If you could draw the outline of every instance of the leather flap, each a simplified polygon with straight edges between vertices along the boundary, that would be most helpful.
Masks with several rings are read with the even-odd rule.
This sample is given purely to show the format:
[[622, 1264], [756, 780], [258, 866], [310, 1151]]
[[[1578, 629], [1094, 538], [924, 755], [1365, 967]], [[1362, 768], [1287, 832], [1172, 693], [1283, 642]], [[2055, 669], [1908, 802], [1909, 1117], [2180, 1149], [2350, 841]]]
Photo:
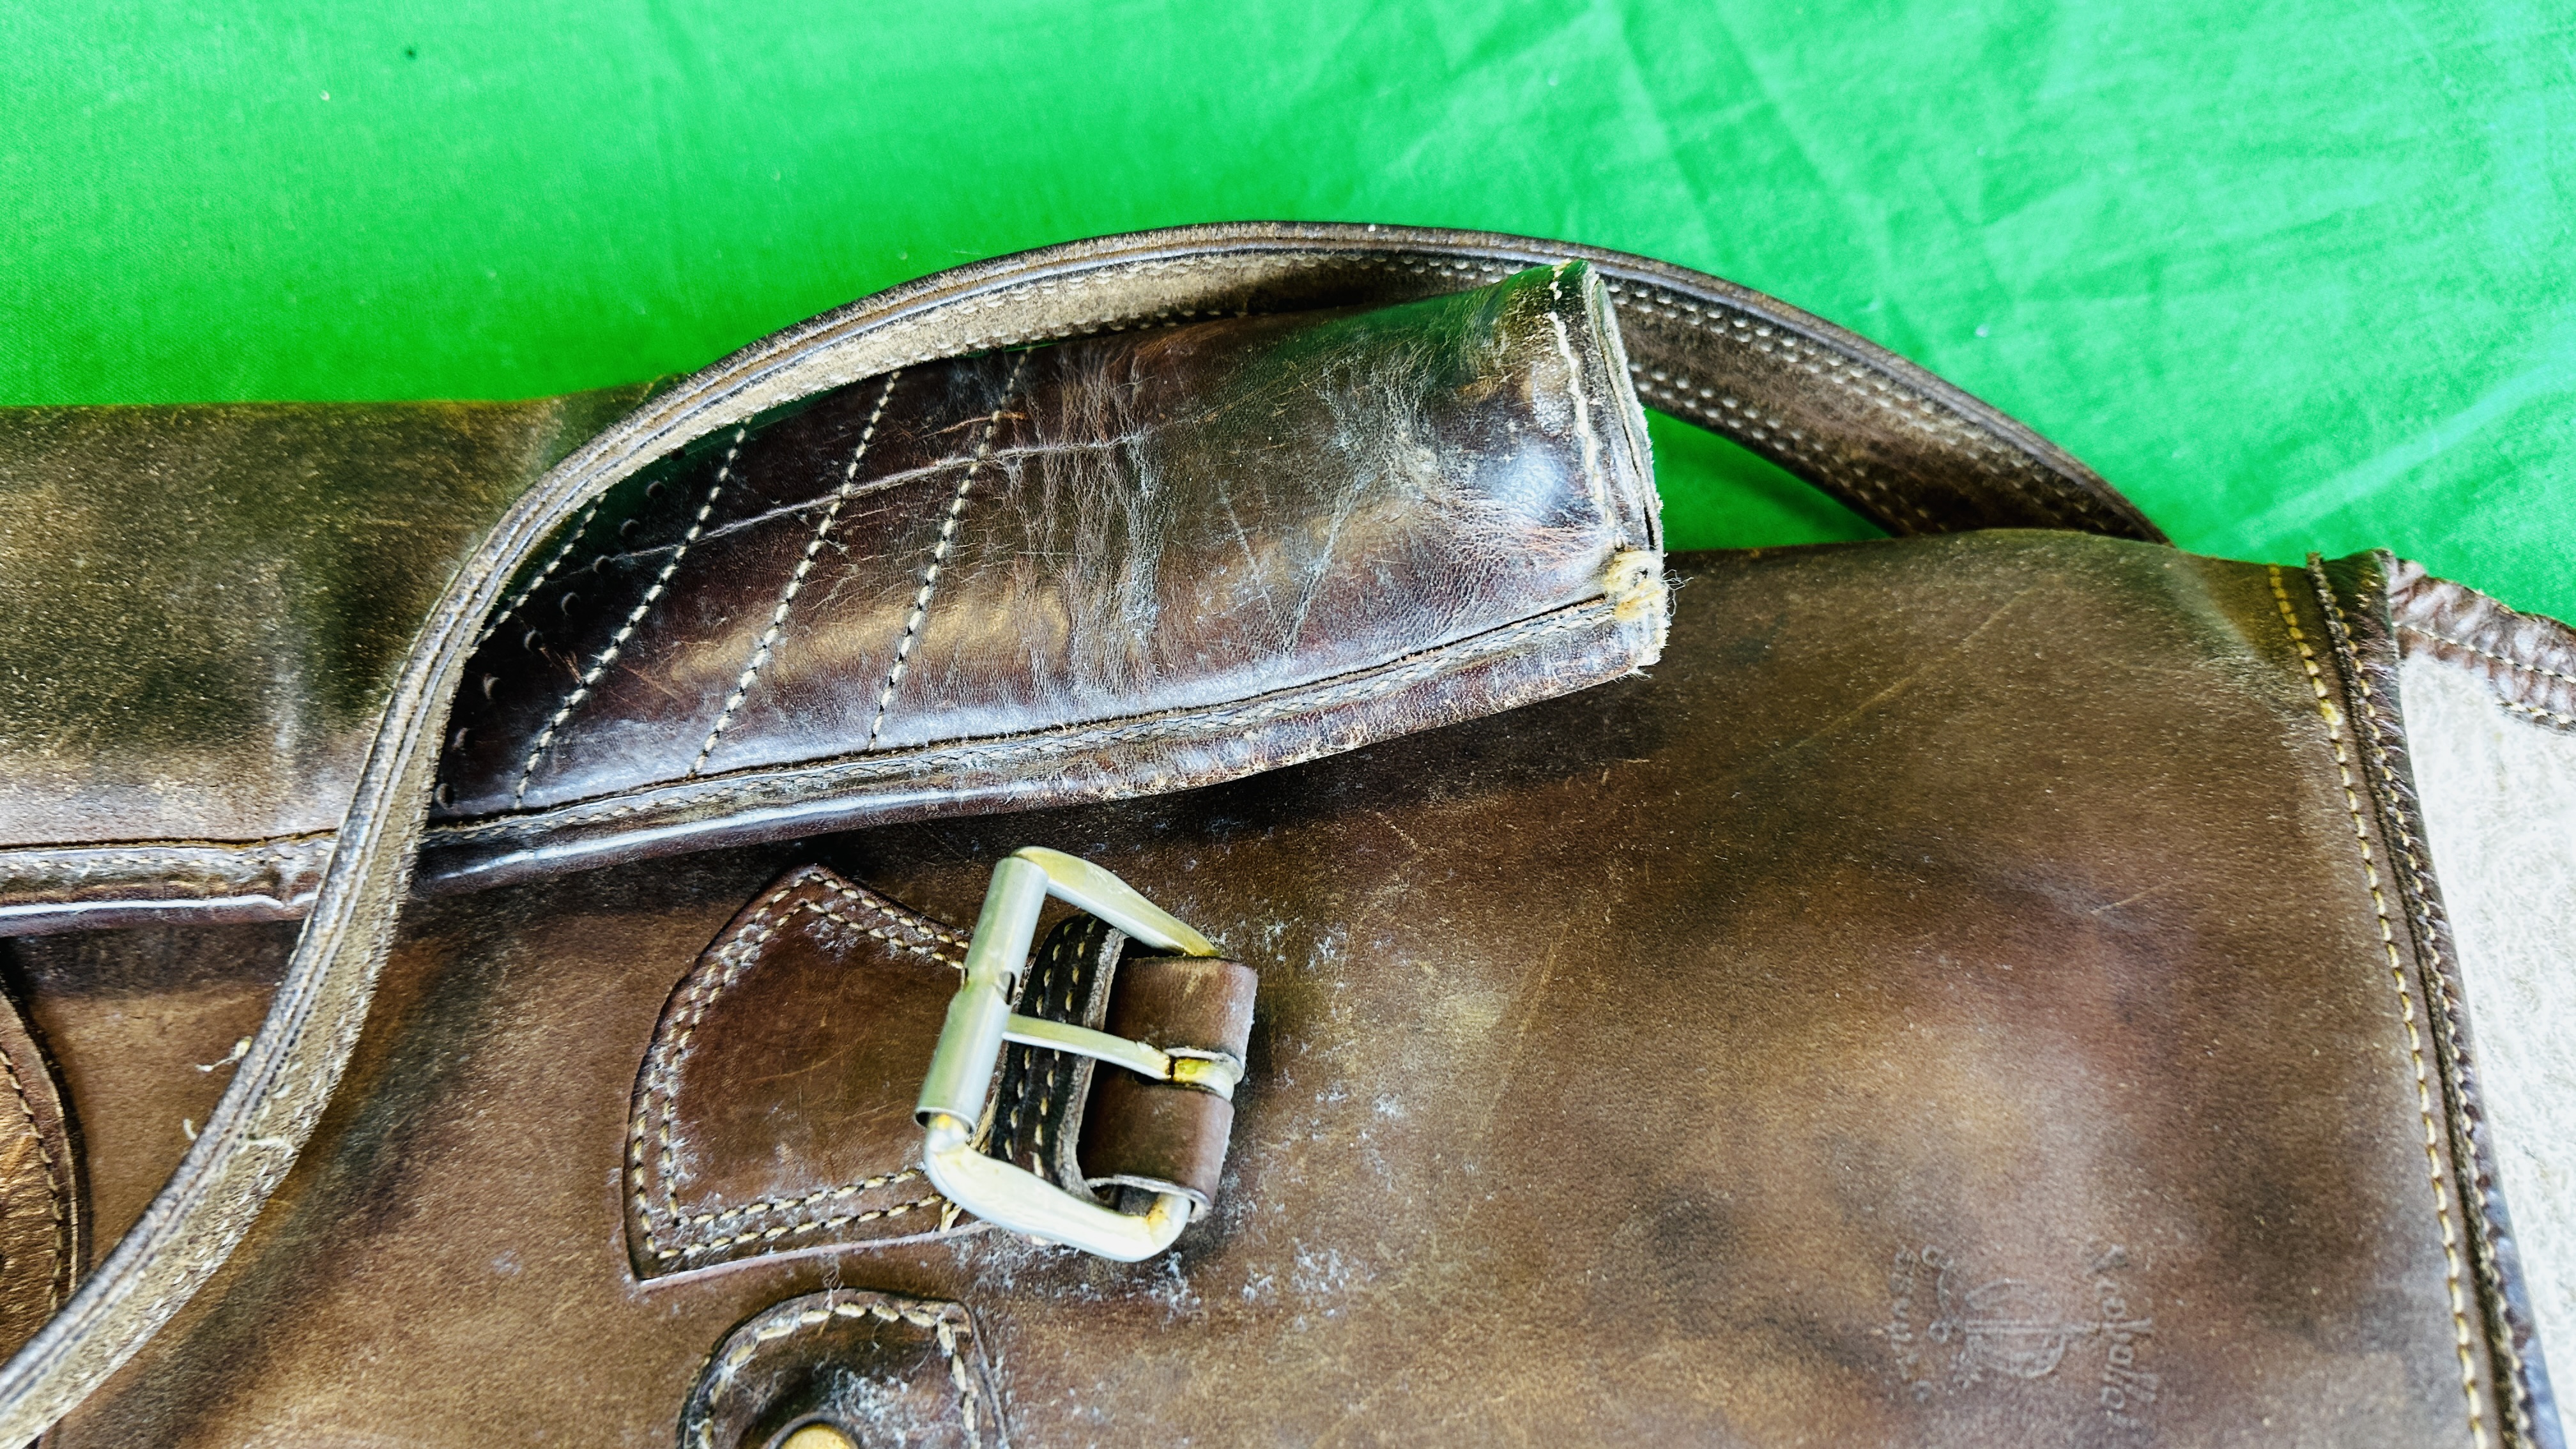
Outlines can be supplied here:
[[[766, 888], [728, 925], [672, 991], [636, 1079], [627, 1142], [625, 1209], [630, 1262], [641, 1280], [755, 1258], [907, 1243], [981, 1228], [927, 1182], [913, 1107], [960, 976], [966, 933], [920, 915], [821, 866], [801, 867]], [[1157, 1083], [1068, 1054], [1013, 1045], [996, 1071], [987, 1151], [1088, 1198], [1097, 1184], [1182, 1192], [1204, 1207], [1215, 1197], [1232, 1122], [1231, 1103], [1206, 1089]], [[1120, 965], [1126, 937], [1079, 913], [1060, 922], [1034, 952], [1016, 1009], [1078, 1024], [1124, 1026], [1139, 1039], [1241, 1061], [1250, 1031], [1255, 973], [1232, 961], [1145, 957]]]

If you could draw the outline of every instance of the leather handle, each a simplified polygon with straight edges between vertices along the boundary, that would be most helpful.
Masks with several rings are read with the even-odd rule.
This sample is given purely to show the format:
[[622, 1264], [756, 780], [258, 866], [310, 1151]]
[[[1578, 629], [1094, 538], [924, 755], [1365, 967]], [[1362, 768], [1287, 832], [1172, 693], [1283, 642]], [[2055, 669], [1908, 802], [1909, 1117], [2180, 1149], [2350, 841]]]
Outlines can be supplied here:
[[53, 1424], [128, 1360], [221, 1267], [294, 1163], [348, 1062], [396, 927], [425, 825], [440, 740], [480, 629], [512, 576], [568, 518], [622, 477], [694, 439], [819, 391], [937, 358], [1214, 313], [1351, 305], [1455, 291], [1532, 266], [1586, 257], [1612, 279], [1645, 399], [1725, 434], [1832, 492], [1896, 533], [2024, 525], [2158, 540], [2161, 536], [2104, 482], [2032, 433], [1871, 343], [1729, 283], [1620, 253], [1492, 234], [1369, 226], [1233, 223], [1099, 238], [969, 265], [894, 288], [760, 341], [660, 395], [568, 457], [516, 502], [453, 578], [399, 674], [317, 895], [266, 1020], [204, 1131], [144, 1214], [59, 1313], [0, 1370], [0, 1443], [25, 1443]]

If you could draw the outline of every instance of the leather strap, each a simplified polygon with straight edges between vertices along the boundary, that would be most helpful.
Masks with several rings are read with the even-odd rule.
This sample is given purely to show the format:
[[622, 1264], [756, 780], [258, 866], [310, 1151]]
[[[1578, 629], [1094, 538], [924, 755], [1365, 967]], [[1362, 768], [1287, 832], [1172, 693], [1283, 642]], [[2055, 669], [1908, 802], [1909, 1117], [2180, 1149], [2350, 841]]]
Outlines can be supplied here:
[[155, 1201], [60, 1313], [0, 1371], [0, 1443], [31, 1440], [106, 1379], [191, 1297], [233, 1251], [304, 1145], [348, 1062], [402, 910], [428, 811], [445, 724], [479, 634], [512, 576], [582, 506], [626, 475], [693, 440], [816, 392], [936, 358], [1164, 321], [1177, 314], [1341, 305], [1458, 290], [1533, 265], [1586, 257], [1612, 280], [1653, 402], [1710, 426], [1842, 497], [1895, 532], [2020, 525], [2156, 539], [2156, 530], [2095, 476], [2029, 432], [1887, 352], [1786, 306], [1685, 270], [1602, 250], [1487, 234], [1367, 226], [1237, 223], [1100, 238], [970, 265], [899, 286], [758, 342], [654, 399], [574, 453], [519, 499], [461, 566], [427, 621], [389, 697], [327, 869], [268, 1016], [212, 1118]]

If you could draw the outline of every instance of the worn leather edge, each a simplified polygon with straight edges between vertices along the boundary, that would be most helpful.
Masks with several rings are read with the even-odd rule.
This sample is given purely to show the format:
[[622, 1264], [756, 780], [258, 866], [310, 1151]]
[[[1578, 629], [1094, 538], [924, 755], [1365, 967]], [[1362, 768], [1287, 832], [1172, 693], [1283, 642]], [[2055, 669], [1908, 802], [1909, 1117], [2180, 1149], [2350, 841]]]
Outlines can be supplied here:
[[[2020, 424], [1886, 350], [1770, 297], [1679, 267], [1605, 249], [1492, 233], [1343, 224], [1225, 223], [1098, 238], [973, 264], [888, 290], [762, 340], [650, 399], [563, 464], [618, 471], [808, 393], [940, 356], [1107, 331], [1174, 325], [1209, 311], [1222, 294], [1273, 285], [1303, 287], [1298, 306], [1396, 302], [1579, 257], [1599, 271], [1627, 334], [1620, 385], [1776, 461], [1897, 533], [1989, 526], [2069, 527], [2159, 541], [2163, 536], [2097, 475]], [[0, 856], [0, 935], [140, 922], [290, 919], [310, 908], [318, 858], [287, 881], [255, 858], [260, 843], [102, 842], [97, 851], [129, 860], [68, 862], [58, 849]], [[1969, 456], [1881, 477], [1833, 457], [1825, 421], [1748, 410], [1692, 375], [1698, 364], [1726, 349], [1776, 357], [1816, 394], [1935, 435], [1935, 448]], [[593, 864], [750, 836], [757, 824], [730, 826], [672, 796], [657, 801], [622, 844], [594, 828], [566, 846], [567, 859]], [[434, 887], [501, 882], [550, 868], [508, 846], [479, 862], [442, 826], [424, 882]], [[761, 772], [734, 780], [745, 810], [775, 810], [794, 772]], [[887, 800], [816, 818], [832, 827], [915, 817], [928, 807]], [[1128, 305], [1103, 312], [1091, 295], [1107, 287]], [[165, 852], [168, 872], [156, 875], [147, 857]]]
[[[80, 1133], [56, 1063], [12, 992], [0, 987], [0, 1086], [7, 1090], [0, 1111], [15, 1110], [34, 1139], [54, 1234], [54, 1256], [45, 1283], [48, 1313], [71, 1295], [85, 1260], [92, 1226], [91, 1201]], [[1, 1265], [13, 1270], [22, 1266], [14, 1260]]]
[[[500, 603], [508, 580], [569, 514], [627, 472], [694, 438], [810, 393], [938, 356], [1032, 341], [1117, 321], [1053, 305], [1055, 291], [1166, 261], [1203, 268], [1226, 256], [1295, 260], [1336, 246], [1368, 252], [1371, 265], [1396, 265], [1380, 253], [1406, 249], [1472, 256], [1474, 234], [1233, 223], [1107, 238], [971, 265], [898, 287], [753, 344], [649, 401], [559, 463], [513, 504], [457, 570], [394, 683], [326, 871], [266, 1019], [207, 1124], [161, 1192], [60, 1313], [0, 1369], [0, 1442], [22, 1442], [42, 1432], [123, 1365], [221, 1266], [295, 1161], [347, 1064], [411, 883], [448, 715], [483, 622]], [[982, 332], [966, 319], [1011, 305], [1014, 292], [1030, 300], [1038, 326], [1015, 335]], [[1485, 244], [1530, 248], [1528, 264], [1551, 263], [1585, 249], [1488, 237]], [[1147, 291], [1122, 311], [1140, 322], [1172, 308], [1168, 295]], [[1654, 265], [1602, 253], [1602, 268], [1647, 275]]]
[[2388, 570], [2388, 591], [2401, 653], [2430, 653], [2483, 683], [2505, 709], [2531, 724], [2576, 730], [2576, 629], [2544, 615], [2521, 613], [2474, 589], [2429, 575], [2420, 564], [2393, 559]]
[[2424, 993], [2443, 1109], [2443, 1174], [2460, 1204], [2465, 1247], [2473, 1269], [2485, 1367], [2497, 1406], [2500, 1436], [2512, 1449], [2565, 1449], [2530, 1308], [2527, 1286], [2498, 1182], [2491, 1138], [2479, 1099], [2475, 1056], [2463, 1008], [2457, 957], [2426, 839], [2407, 746], [2398, 669], [2400, 654], [2388, 587], [2396, 561], [2383, 550], [2331, 561], [2312, 554], [2306, 570], [2313, 599], [2323, 616], [2356, 755], [2350, 769], [2362, 777], [2401, 906], [2413, 970]]
[[682, 1410], [678, 1432], [679, 1449], [719, 1449], [712, 1431], [716, 1401], [764, 1345], [839, 1317], [853, 1319], [871, 1316], [888, 1323], [897, 1319], [932, 1331], [948, 1362], [950, 1380], [959, 1401], [961, 1435], [969, 1449], [984, 1449], [983, 1419], [991, 1421], [991, 1449], [1009, 1449], [1008, 1421], [972, 1313], [963, 1304], [862, 1290], [835, 1288], [785, 1299], [738, 1324], [711, 1350]]
[[[430, 891], [474, 889], [672, 851], [950, 815], [998, 812], [1190, 788], [1241, 775], [1256, 756], [1279, 768], [1401, 733], [1499, 712], [1624, 674], [1636, 667], [1634, 629], [1608, 600], [1593, 600], [1356, 673], [1210, 710], [1186, 710], [888, 755], [853, 755], [802, 766], [719, 776], [482, 823], [430, 828], [419, 883]], [[920, 779], [921, 788], [856, 797], [840, 793], [855, 781]], [[1026, 761], [1059, 761], [1059, 769], [1039, 782], [1027, 778]], [[1453, 691], [1429, 702], [1407, 691], [1436, 680]]]
[[296, 919], [309, 908], [333, 849], [334, 834], [318, 832], [251, 841], [150, 841], [0, 848], [0, 937], [180, 921], [197, 925]]

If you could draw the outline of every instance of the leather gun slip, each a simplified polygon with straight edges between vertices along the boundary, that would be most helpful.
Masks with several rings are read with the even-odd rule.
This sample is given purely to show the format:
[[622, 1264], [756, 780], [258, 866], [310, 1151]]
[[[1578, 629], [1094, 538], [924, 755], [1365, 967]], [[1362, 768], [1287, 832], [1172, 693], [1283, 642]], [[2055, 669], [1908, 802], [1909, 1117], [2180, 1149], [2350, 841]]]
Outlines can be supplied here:
[[[2266, 565], [2185, 555], [2080, 462], [1915, 366], [1770, 298], [1662, 263], [1551, 241], [1394, 227], [1237, 224], [1096, 239], [940, 273], [791, 328], [675, 385], [524, 403], [29, 409], [0, 414], [0, 919], [7, 927], [0, 1131], [0, 1441], [98, 1445], [1024, 1446], [1098, 1444], [2563, 1445], [2541, 1350], [2575, 1335], [2576, 636], [2382, 554]], [[1720, 433], [1836, 497], [1890, 535], [1864, 544], [1665, 555], [1642, 405]]]

